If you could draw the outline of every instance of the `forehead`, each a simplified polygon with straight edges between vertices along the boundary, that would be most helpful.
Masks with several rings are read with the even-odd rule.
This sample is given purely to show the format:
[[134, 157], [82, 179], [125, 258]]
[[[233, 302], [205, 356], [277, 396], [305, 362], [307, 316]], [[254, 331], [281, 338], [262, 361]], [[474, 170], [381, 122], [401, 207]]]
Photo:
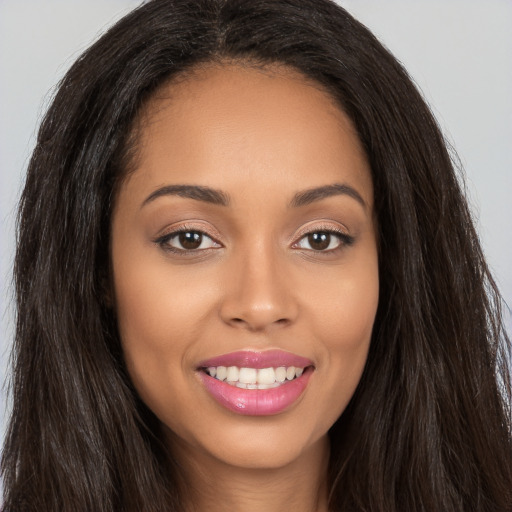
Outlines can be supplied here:
[[373, 202], [372, 185], [367, 160], [353, 125], [332, 96], [320, 85], [289, 68], [276, 66], [261, 68], [236, 65], [206, 65], [169, 82], [160, 88], [148, 102], [139, 120], [136, 171], [132, 177], [141, 186], [159, 186], [169, 183], [196, 183], [217, 188], [221, 185], [234, 190], [241, 187], [261, 185], [262, 190], [273, 186], [281, 175], [286, 185], [297, 188], [320, 186], [346, 179], [363, 189], [361, 193], [368, 204]]

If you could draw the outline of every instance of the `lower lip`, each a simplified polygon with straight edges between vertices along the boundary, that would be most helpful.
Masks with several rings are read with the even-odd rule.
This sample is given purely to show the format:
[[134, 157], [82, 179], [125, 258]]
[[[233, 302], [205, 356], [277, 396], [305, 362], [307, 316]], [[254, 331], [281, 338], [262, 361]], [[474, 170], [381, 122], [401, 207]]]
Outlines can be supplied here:
[[310, 377], [313, 371], [313, 367], [308, 367], [301, 376], [285, 383], [275, 388], [263, 390], [249, 390], [236, 387], [214, 378], [201, 371], [199, 372], [201, 379], [207, 390], [217, 402], [226, 408], [236, 413], [243, 415], [262, 416], [279, 414], [287, 409], [297, 401], [304, 391], [308, 383]]

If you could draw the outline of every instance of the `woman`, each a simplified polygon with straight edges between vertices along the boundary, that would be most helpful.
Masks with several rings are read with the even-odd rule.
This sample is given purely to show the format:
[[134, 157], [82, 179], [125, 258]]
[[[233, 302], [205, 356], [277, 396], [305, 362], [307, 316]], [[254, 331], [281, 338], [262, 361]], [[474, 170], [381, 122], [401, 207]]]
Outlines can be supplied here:
[[512, 505], [512, 447], [510, 435], [510, 381], [506, 363], [508, 342], [502, 328], [499, 295], [489, 274], [443, 140], [427, 107], [396, 60], [356, 21], [330, 1], [215, 1], [152, 0], [125, 17], [80, 58], [64, 79], [40, 129], [20, 207], [19, 242], [15, 268], [18, 309], [13, 413], [3, 458], [6, 510], [280, 510], [509, 510]]

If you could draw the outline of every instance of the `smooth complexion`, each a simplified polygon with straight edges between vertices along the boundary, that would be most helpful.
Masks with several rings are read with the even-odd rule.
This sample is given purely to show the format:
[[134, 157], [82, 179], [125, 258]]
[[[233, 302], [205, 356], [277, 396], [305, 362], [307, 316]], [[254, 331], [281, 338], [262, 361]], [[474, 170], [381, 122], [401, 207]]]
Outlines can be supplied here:
[[[368, 163], [351, 122], [322, 88], [290, 69], [210, 65], [204, 67], [160, 90], [150, 101], [140, 121], [136, 168], [121, 185], [113, 216], [112, 233], [113, 286], [120, 333], [127, 367], [139, 395], [162, 422], [170, 448], [181, 464], [190, 507], [195, 510], [294, 511], [327, 511], [325, 482], [329, 452], [327, 432], [346, 407], [357, 386], [366, 361], [378, 299], [378, 260], [371, 177]], [[274, 415], [240, 414], [220, 404], [205, 387], [200, 362], [242, 350], [259, 353], [275, 349], [311, 360], [313, 364], [306, 388], [292, 404]]]

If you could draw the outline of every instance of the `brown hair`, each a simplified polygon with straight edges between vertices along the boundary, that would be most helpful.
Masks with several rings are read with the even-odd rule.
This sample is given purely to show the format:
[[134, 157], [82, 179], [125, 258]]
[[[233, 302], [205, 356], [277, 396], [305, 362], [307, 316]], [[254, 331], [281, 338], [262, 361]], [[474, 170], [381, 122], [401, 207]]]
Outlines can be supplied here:
[[335, 511], [503, 511], [512, 509], [512, 473], [510, 344], [502, 326], [501, 299], [487, 267], [453, 165], [436, 122], [403, 68], [366, 28], [329, 0], [153, 0], [144, 4], [115, 25], [78, 59], [64, 78], [40, 128], [20, 204], [15, 269], [17, 325], [14, 349], [13, 410], [2, 460], [6, 511], [181, 510], [175, 466], [161, 441], [157, 420], [136, 395], [124, 368], [115, 318], [105, 301], [104, 286], [109, 274], [109, 236], [112, 199], [133, 148], [130, 133], [138, 113], [157, 86], [200, 63], [224, 59], [289, 65], [328, 89], [354, 123], [371, 165], [379, 230], [380, 300], [367, 364], [358, 388], [346, 410], [331, 429], [330, 506]]

